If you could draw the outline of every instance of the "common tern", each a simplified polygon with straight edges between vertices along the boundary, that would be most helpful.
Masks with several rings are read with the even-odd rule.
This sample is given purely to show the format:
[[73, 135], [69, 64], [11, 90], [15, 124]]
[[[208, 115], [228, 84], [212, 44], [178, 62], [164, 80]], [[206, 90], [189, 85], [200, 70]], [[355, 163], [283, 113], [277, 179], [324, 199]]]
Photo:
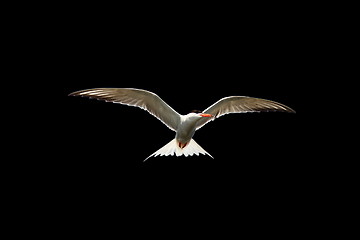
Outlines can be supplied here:
[[167, 127], [176, 132], [175, 138], [167, 144], [149, 156], [144, 161], [151, 157], [172, 155], [181, 156], [181, 155], [188, 156], [203, 154], [214, 158], [194, 141], [193, 137], [195, 132], [207, 123], [226, 114], [233, 113], [260, 112], [266, 112], [270, 111], [296, 113], [293, 109], [280, 103], [263, 99], [244, 96], [234, 96], [224, 97], [203, 111], [195, 111], [182, 116], [166, 103], [156, 94], [146, 90], [131, 88], [94, 88], [74, 92], [69, 94], [69, 96], [79, 96], [93, 98], [109, 102], [118, 103], [141, 108], [147, 111], [164, 123]]

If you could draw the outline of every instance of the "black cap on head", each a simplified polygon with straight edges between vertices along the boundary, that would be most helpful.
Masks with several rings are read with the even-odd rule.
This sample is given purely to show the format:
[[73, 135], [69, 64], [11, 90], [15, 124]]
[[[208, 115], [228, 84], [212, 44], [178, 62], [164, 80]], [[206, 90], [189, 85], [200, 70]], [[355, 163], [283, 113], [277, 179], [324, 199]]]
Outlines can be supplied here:
[[202, 113], [202, 111], [198, 110], [192, 110], [191, 113]]

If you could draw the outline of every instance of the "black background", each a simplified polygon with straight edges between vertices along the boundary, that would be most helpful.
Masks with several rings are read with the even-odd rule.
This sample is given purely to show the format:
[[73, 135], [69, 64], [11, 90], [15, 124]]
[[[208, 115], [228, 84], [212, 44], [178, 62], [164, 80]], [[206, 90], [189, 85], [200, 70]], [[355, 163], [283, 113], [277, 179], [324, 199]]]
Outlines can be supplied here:
[[[261, 18], [253, 16], [251, 22], [248, 16], [210, 14], [211, 17], [193, 12], [186, 16], [171, 17], [170, 13], [158, 16], [135, 17], [131, 20], [118, 15], [100, 15], [99, 18], [83, 9], [82, 15], [77, 11], [66, 18], [64, 28], [56, 42], [60, 61], [55, 66], [58, 71], [55, 75], [64, 86], [62, 94], [64, 105], [64, 117], [68, 132], [67, 142], [76, 161], [70, 161], [79, 165], [83, 163], [110, 164], [110, 169], [125, 168], [155, 168], [182, 166], [212, 166], [216, 169], [233, 169], [243, 165], [259, 170], [263, 165], [265, 175], [269, 171], [268, 167], [274, 166], [274, 171], [278, 171], [290, 163], [294, 167], [289, 160], [302, 150], [297, 141], [301, 123], [298, 119], [304, 114], [299, 99], [304, 77], [307, 73], [306, 39], [302, 34], [300, 20], [284, 21], [289, 15], [267, 14]], [[210, 153], [214, 156], [214, 160], [205, 157], [179, 158], [173, 157], [153, 158], [143, 164], [143, 159], [174, 138], [174, 133], [161, 124], [158, 120], [142, 110], [114, 104], [66, 96], [73, 91], [97, 87], [128, 87], [145, 89], [156, 93], [179, 113], [185, 114], [194, 109], [203, 110], [222, 97], [234, 95], [240, 95], [264, 98], [285, 104], [296, 110], [298, 114], [270, 113], [227, 115], [208, 125], [196, 133], [194, 139]], [[165, 17], [173, 20], [165, 21]]]
[[[306, 215], [308, 207], [313, 204], [313, 194], [318, 190], [311, 184], [318, 164], [308, 157], [311, 146], [307, 143], [306, 124], [307, 106], [302, 97], [308, 94], [309, 83], [316, 78], [312, 73], [316, 56], [312, 52], [314, 41], [314, 27], [309, 28], [309, 19], [312, 13], [298, 6], [289, 6], [285, 9], [278, 6], [232, 6], [217, 8], [217, 6], [170, 7], [164, 11], [156, 6], [118, 7], [114, 9], [83, 5], [72, 7], [58, 13], [55, 21], [49, 24], [48, 74], [56, 84], [61, 105], [57, 111], [52, 134], [60, 139], [45, 167], [48, 174], [56, 179], [52, 184], [59, 193], [60, 208], [66, 212], [73, 208], [81, 216], [103, 215], [102, 211], [118, 213], [122, 211], [146, 212], [141, 221], [148, 221], [161, 210], [163, 219], [175, 215], [202, 216], [247, 216], [238, 220], [252, 222], [259, 216], [269, 223], [273, 217], [280, 217], [279, 224], [287, 225], [286, 220], [301, 215]], [[79, 90], [99, 87], [125, 87], [145, 89], [154, 92], [181, 114], [186, 114], [194, 109], [203, 110], [221, 98], [233, 95], [251, 96], [280, 102], [294, 109], [298, 113], [254, 113], [226, 115], [208, 124], [195, 133], [194, 140], [214, 157], [159, 157], [143, 160], [174, 138], [175, 134], [154, 117], [141, 109], [78, 97], [68, 97], [69, 93]]]

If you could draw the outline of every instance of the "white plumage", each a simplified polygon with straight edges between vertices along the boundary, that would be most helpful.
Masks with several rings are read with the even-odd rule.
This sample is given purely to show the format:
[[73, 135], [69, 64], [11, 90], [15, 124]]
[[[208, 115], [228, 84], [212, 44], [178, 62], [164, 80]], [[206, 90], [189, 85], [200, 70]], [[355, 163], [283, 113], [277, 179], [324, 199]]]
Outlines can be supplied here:
[[95, 88], [79, 91], [69, 94], [69, 96], [82, 96], [110, 102], [139, 107], [147, 111], [156, 117], [172, 130], [176, 132], [175, 138], [163, 147], [145, 159], [146, 161], [149, 157], [156, 156], [167, 156], [171, 155], [182, 156], [180, 155], [189, 156], [203, 154], [211, 155], [195, 142], [192, 138], [196, 130], [200, 128], [210, 121], [229, 113], [261, 112], [266, 111], [275, 111], [296, 113], [295, 111], [285, 105], [272, 101], [263, 99], [241, 96], [232, 96], [223, 98], [218, 101], [203, 111], [198, 113], [190, 113], [186, 115], [181, 115], [164, 102], [160, 97], [153, 93], [145, 90], [130, 88]]

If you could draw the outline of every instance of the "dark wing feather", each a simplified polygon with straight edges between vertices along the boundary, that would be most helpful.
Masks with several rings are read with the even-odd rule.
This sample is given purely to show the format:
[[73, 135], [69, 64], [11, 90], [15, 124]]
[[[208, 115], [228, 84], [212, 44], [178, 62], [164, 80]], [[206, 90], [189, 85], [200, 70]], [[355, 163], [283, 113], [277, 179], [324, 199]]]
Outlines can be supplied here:
[[226, 114], [233, 113], [259, 112], [267, 112], [271, 111], [284, 112], [288, 112], [295, 113], [294, 110], [280, 103], [268, 100], [243, 96], [233, 96], [227, 97], [221, 99], [217, 102], [202, 112], [215, 116], [212, 118], [203, 118], [198, 121], [197, 125], [197, 129], [201, 128], [204, 125], [211, 120], [213, 120]]
[[139, 107], [147, 111], [156, 117], [160, 120], [172, 130], [176, 131], [178, 125], [180, 121], [180, 115], [160, 98], [160, 97], [153, 93], [145, 90], [130, 88], [95, 88], [91, 89], [83, 90], [71, 93], [69, 96], [79, 96], [93, 98], [110, 102], [124, 104], [126, 105]]

